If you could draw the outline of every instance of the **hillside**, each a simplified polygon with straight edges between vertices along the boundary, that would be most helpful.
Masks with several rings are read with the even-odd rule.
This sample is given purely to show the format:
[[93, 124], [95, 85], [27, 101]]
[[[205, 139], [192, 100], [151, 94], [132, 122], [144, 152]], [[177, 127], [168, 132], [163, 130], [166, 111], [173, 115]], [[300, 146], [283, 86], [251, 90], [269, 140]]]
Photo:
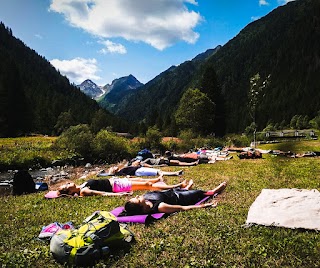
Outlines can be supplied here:
[[[90, 123], [92, 119], [100, 108], [96, 102], [85, 95], [75, 86], [70, 84], [69, 80], [63, 76], [44, 58], [28, 47], [21, 41], [13, 36], [12, 30], [8, 28], [2, 23], [0, 23], [0, 125], [0, 137], [24, 135], [30, 133], [51, 134], [55, 132], [55, 125], [57, 124], [59, 116], [63, 116], [67, 115], [70, 125], [75, 125], [81, 123]], [[115, 122], [121, 123], [110, 114], [104, 111], [107, 125], [115, 126]]]
[[312, 119], [320, 109], [320, 93], [319, 89], [320, 81], [319, 73], [320, 69], [320, 56], [319, 52], [320, 40], [320, 2], [315, 0], [293, 1], [284, 6], [276, 9], [266, 16], [257, 21], [253, 22], [243, 29], [235, 38], [230, 41], [215, 55], [208, 61], [207, 66], [213, 65], [218, 77], [226, 103], [226, 119], [228, 132], [240, 131], [250, 124], [251, 119], [248, 114], [248, 97], [249, 79], [259, 72], [262, 79], [270, 75], [270, 84], [264, 92], [256, 113], [258, 126], [264, 127], [269, 120], [280, 123], [284, 120], [287, 124], [294, 115], [306, 115]]
[[129, 116], [136, 122], [143, 121], [150, 125], [154, 125], [157, 121], [161, 121], [165, 123], [171, 121], [172, 114], [176, 107], [185, 89], [191, 85], [194, 74], [198, 72], [203, 62], [210, 56], [217, 52], [220, 48], [220, 46], [215, 49], [210, 49], [191, 60], [183, 63], [178, 66], [173, 66], [168, 69], [143, 86], [139, 88], [139, 90], [132, 94], [128, 95], [119, 102], [116, 113], [118, 115], [125, 118]]
[[[123, 117], [131, 116], [136, 121], [144, 122], [148, 125], [152, 125], [156, 122], [162, 122], [162, 127], [167, 129], [166, 122], [173, 125], [172, 116], [183, 93], [190, 87], [196, 87], [200, 88], [210, 95], [218, 94], [220, 96], [213, 100], [217, 105], [220, 120], [216, 121], [216, 125], [225, 122], [225, 133], [242, 132], [252, 121], [248, 108], [248, 92], [250, 88], [250, 78], [259, 73], [263, 80], [270, 74], [270, 83], [263, 93], [256, 109], [256, 120], [258, 127], [262, 130], [270, 119], [275, 123], [290, 123], [290, 119], [295, 115], [301, 115], [313, 118], [320, 109], [320, 93], [318, 89], [320, 82], [320, 54], [320, 2], [316, 0], [302, 0], [287, 3], [289, 4], [279, 7], [264, 17], [247, 25], [239, 34], [205, 60], [198, 61], [192, 60], [167, 70], [139, 89], [137, 93], [125, 99], [119, 103], [117, 114]], [[217, 81], [210, 81], [210, 77], [216, 77]], [[171, 117], [171, 121], [167, 118]]]

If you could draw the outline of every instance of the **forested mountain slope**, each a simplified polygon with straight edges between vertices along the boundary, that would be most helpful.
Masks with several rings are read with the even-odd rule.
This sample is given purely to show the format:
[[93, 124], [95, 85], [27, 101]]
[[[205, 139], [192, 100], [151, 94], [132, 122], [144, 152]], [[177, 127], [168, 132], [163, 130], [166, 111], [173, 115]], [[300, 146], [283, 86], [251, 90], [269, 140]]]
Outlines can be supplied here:
[[143, 121], [148, 125], [153, 125], [157, 123], [163, 125], [169, 124], [172, 120], [172, 115], [185, 89], [191, 85], [194, 74], [198, 72], [203, 62], [210, 56], [217, 52], [221, 48], [219, 46], [214, 49], [210, 49], [194, 58], [193, 60], [187, 61], [177, 66], [173, 66], [159, 75], [132, 94], [125, 96], [119, 103], [116, 112], [116, 114], [125, 118], [129, 116], [136, 122]]
[[[259, 129], [263, 128], [270, 119], [275, 123], [284, 122], [288, 124], [293, 116], [297, 114], [313, 118], [320, 109], [320, 0], [296, 0], [276, 9], [264, 17], [247, 25], [239, 34], [205, 60], [198, 61], [194, 60], [183, 63], [177, 67], [170, 68], [145, 85], [135, 94], [126, 97], [119, 105], [117, 113], [123, 117], [132, 116], [134, 120], [144, 122], [148, 125], [156, 124], [163, 128], [168, 128], [167, 124], [173, 124], [172, 115], [175, 111], [182, 95], [189, 87], [200, 88], [208, 94], [220, 96], [213, 100], [217, 105], [220, 120], [215, 123], [225, 122], [224, 132], [242, 132], [253, 120], [249, 112], [249, 103], [248, 92], [250, 88], [250, 79], [258, 73], [263, 81], [270, 75], [268, 86], [260, 94], [256, 109], [256, 121]], [[210, 76], [215, 78], [210, 81]]]
[[269, 120], [280, 123], [284, 120], [287, 124], [294, 115], [307, 115], [311, 120], [320, 109], [320, 1], [314, 0], [300, 0], [291, 2], [284, 6], [276, 9], [266, 16], [248, 25], [233, 39], [223, 46], [219, 52], [211, 57], [205, 65], [209, 66], [213, 65], [220, 83], [226, 106], [226, 114], [227, 130], [231, 132], [243, 130], [251, 121], [248, 110], [248, 91], [250, 87], [250, 78], [259, 73], [263, 81], [270, 74], [270, 82], [261, 94], [256, 113], [258, 127], [264, 127]]
[[[12, 136], [23, 135], [31, 132], [45, 134], [53, 134], [59, 117], [63, 113], [67, 113], [73, 125], [81, 123], [90, 123], [96, 112], [100, 109], [97, 103], [81, 92], [75, 85], [71, 85], [68, 79], [60, 74], [47, 60], [39, 55], [33, 50], [29, 48], [21, 41], [13, 36], [12, 30], [8, 28], [2, 23], [0, 23], [0, 136]], [[108, 125], [114, 125], [116, 121], [110, 113], [105, 112], [108, 121]]]

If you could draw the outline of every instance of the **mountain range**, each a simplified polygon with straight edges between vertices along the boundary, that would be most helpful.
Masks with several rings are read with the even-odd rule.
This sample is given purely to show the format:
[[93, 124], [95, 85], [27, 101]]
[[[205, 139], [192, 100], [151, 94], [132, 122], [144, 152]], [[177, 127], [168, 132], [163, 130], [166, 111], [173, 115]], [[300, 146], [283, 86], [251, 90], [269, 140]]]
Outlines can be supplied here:
[[[254, 119], [259, 129], [263, 128], [270, 122], [288, 124], [295, 115], [302, 115], [311, 119], [320, 111], [320, 0], [300, 0], [291, 2], [274, 10], [267, 15], [249, 24], [236, 36], [224, 45], [208, 50], [177, 66], [172, 66], [144, 85], [132, 75], [114, 80], [111, 85], [100, 87], [88, 80], [82, 83], [82, 90], [69, 83], [68, 79], [55, 70], [48, 61], [26, 46], [18, 39], [14, 37], [11, 30], [0, 23], [0, 136], [15, 136], [28, 132], [53, 133], [60, 116], [68, 112], [75, 124], [91, 122], [101, 107], [113, 112], [117, 117], [105, 111], [109, 125], [117, 129], [128, 130], [128, 125], [117, 118], [130, 119], [131, 123], [138, 123], [146, 128], [155, 125], [165, 133], [173, 129], [172, 135], [177, 134], [175, 114], [180, 104], [181, 99], [188, 89], [198, 89], [210, 99], [215, 105], [214, 127], [210, 131], [220, 135], [242, 132], [253, 120], [250, 93], [252, 89], [251, 79], [258, 76], [261, 82], [267, 82], [256, 101]], [[86, 91], [87, 96], [80, 91]]]
[[101, 96], [105, 93], [105, 90], [101, 87], [99, 86], [89, 79], [88, 79], [84, 81], [77, 87], [82, 91], [82, 92], [88, 96], [93, 99], [95, 99]]
[[126, 95], [130, 94], [134, 94], [135, 90], [144, 85], [134, 77], [134, 76], [130, 74], [130, 75], [113, 80], [111, 84], [112, 85], [108, 84], [104, 86], [99, 86], [89, 79], [86, 80], [79, 85], [78, 86], [82, 92], [91, 98], [97, 100], [100, 106], [112, 112], [114, 112], [119, 103]]
[[30, 133], [51, 134], [58, 134], [63, 128], [71, 125], [84, 124], [90, 124], [93, 120], [96, 122], [98, 118], [102, 116], [104, 123], [104, 127], [111, 126], [116, 130], [121, 131], [128, 128], [124, 120], [120, 120], [107, 111], [102, 109], [96, 102], [84, 94], [64, 76], [63, 76], [43, 57], [39, 55], [14, 36], [11, 29], [0, 23], [0, 133], [0, 137], [11, 137], [29, 134]]
[[[270, 77], [269, 85], [264, 91], [256, 108], [256, 123], [261, 130], [268, 122], [288, 124], [294, 115], [301, 115], [313, 118], [320, 109], [320, 63], [320, 0], [303, 0], [291, 2], [274, 10], [264, 17], [249, 24], [236, 36], [224, 45], [196, 57], [177, 66], [171, 67], [137, 90], [134, 94], [130, 93], [118, 102], [115, 113], [124, 118], [131, 117], [134, 121], [146, 124], [150, 126], [156, 124], [161, 130], [165, 130], [169, 124], [174, 124], [174, 115], [182, 95], [189, 88], [201, 88], [209, 92], [217, 94], [219, 98], [212, 100], [219, 106], [217, 111], [221, 120], [216, 121], [216, 128], [221, 134], [226, 133], [241, 132], [253, 121], [250, 114], [249, 99], [250, 79], [257, 74], [264, 80]], [[220, 130], [218, 125], [223, 125]], [[206, 88], [202, 87], [206, 84]]]

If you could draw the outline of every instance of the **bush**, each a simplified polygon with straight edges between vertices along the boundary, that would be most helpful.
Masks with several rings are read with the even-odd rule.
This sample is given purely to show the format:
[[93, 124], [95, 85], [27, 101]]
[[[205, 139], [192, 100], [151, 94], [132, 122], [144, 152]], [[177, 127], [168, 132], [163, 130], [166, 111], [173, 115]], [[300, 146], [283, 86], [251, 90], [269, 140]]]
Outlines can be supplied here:
[[145, 145], [144, 147], [152, 149], [161, 149], [162, 147], [161, 143], [162, 137], [162, 136], [158, 128], [154, 127], [151, 127], [147, 130], [146, 135], [145, 141]]
[[195, 148], [195, 143], [194, 139], [195, 139], [197, 135], [190, 129], [185, 130], [181, 131], [179, 136], [178, 136], [181, 141], [182, 142], [178, 144], [178, 146], [177, 150], [183, 152], [187, 151], [193, 148]]
[[226, 144], [227, 146], [244, 147], [250, 146], [250, 141], [249, 137], [245, 136], [246, 135], [241, 135], [231, 134], [233, 135], [228, 135], [226, 138]]
[[63, 132], [61, 136], [57, 139], [56, 144], [58, 147], [67, 149], [76, 153], [86, 158], [90, 158], [91, 157], [92, 145], [93, 139], [94, 137], [90, 130], [89, 126], [85, 124], [79, 124], [81, 125], [72, 126], [64, 132]]
[[182, 141], [177, 144], [177, 151], [184, 152], [189, 150], [192, 149], [196, 150], [196, 149], [205, 147], [208, 148], [224, 147], [225, 143], [224, 139], [220, 138], [217, 138], [213, 136], [209, 136], [205, 137], [197, 136], [190, 130], [183, 130], [178, 138]]
[[100, 159], [105, 160], [110, 163], [114, 163], [122, 160], [131, 156], [130, 150], [130, 146], [128, 140], [122, 137], [118, 137], [113, 133], [106, 130], [100, 130], [96, 136], [93, 141], [93, 151], [94, 157]]

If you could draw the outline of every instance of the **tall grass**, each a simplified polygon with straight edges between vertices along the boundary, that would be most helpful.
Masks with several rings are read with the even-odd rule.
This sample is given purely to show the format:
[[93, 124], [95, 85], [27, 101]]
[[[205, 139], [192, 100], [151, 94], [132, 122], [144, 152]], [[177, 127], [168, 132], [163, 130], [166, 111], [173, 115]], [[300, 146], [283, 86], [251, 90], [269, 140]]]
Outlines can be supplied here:
[[32, 137], [10, 138], [0, 138], [0, 170], [4, 170], [10, 168], [40, 167], [42, 166], [49, 165], [53, 160], [60, 159], [66, 159], [74, 155], [66, 150], [61, 150], [54, 146], [53, 145], [57, 137], [38, 136], [40, 137]]
[[[255, 226], [244, 228], [246, 217], [250, 206], [263, 188], [291, 188], [320, 189], [320, 158], [299, 158], [265, 157], [255, 160], [239, 160], [236, 155], [233, 159], [212, 164], [206, 164], [185, 168], [184, 179], [194, 179], [195, 184], [194, 188], [211, 189], [223, 181], [227, 181], [228, 185], [224, 193], [218, 197], [219, 205], [215, 208], [195, 210], [178, 213], [147, 226], [141, 225], [130, 225], [130, 229], [134, 232], [137, 240], [128, 253], [122, 252], [98, 263], [96, 267], [319, 267], [320, 237], [319, 232], [308, 230], [292, 230], [288, 228]], [[36, 240], [42, 226], [57, 221], [62, 223], [71, 220], [77, 225], [88, 216], [96, 210], [111, 210], [116, 207], [123, 204], [127, 197], [103, 197], [63, 198], [52, 200], [45, 200], [42, 192], [23, 196], [10, 196], [0, 197], [1, 204], [0, 211], [0, 262], [3, 267], [60, 267], [50, 255], [48, 244]], [[178, 181], [177, 177], [164, 177], [169, 183]], [[173, 170], [173, 167], [167, 167], [166, 170]]]

